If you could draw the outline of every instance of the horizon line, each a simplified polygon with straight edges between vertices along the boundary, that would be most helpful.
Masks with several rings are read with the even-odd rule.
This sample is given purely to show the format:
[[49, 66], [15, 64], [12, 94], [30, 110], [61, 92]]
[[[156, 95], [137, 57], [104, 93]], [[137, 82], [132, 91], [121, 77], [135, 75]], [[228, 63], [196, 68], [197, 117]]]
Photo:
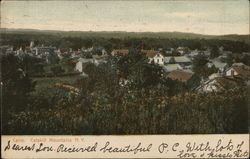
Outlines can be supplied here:
[[250, 33], [246, 34], [233, 33], [227, 34], [204, 34], [192, 32], [188, 32], [174, 31], [126, 31], [122, 30], [116, 31], [109, 31], [105, 30], [101, 31], [85, 30], [64, 30], [48, 29], [42, 29], [26, 28], [0, 28], [0, 30], [26, 30], [43, 31], [50, 31], [67, 32], [118, 32], [135, 33], [181, 33], [194, 34], [198, 35], [213, 36], [218, 36], [235, 35], [250, 35]]

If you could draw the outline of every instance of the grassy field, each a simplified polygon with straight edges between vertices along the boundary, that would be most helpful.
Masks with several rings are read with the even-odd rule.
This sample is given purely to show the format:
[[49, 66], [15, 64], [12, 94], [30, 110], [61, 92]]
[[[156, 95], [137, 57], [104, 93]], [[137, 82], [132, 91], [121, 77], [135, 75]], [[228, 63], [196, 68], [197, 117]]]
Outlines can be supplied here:
[[72, 85], [74, 85], [77, 80], [81, 78], [81, 76], [77, 75], [75, 76], [71, 76], [55, 77], [46, 77], [36, 78], [32, 78], [32, 80], [36, 82], [35, 92], [36, 91], [37, 91], [41, 90], [45, 88], [50, 88], [55, 87], [53, 86], [57, 83], [62, 83]]

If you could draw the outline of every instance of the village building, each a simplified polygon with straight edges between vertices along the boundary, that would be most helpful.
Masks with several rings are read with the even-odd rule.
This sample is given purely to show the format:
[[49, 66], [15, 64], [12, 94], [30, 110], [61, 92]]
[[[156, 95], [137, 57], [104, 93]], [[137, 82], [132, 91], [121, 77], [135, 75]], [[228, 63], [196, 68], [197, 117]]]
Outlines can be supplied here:
[[86, 76], [86, 73], [85, 75], [84, 70], [85, 66], [87, 66], [89, 64], [95, 64], [93, 65], [97, 66], [99, 65], [107, 62], [105, 59], [101, 58], [79, 58], [77, 61], [75, 68], [75, 70], [81, 73], [81, 75]]
[[17, 49], [17, 55], [23, 54], [24, 52], [21, 46], [18, 51]]
[[246, 80], [250, 79], [250, 67], [245, 65], [241, 65], [243, 66], [233, 66], [229, 68], [226, 72], [226, 76], [237, 76], [242, 78]]
[[174, 48], [169, 48], [165, 50], [165, 55], [169, 56], [172, 55], [172, 54], [174, 50]]
[[90, 58], [92, 59], [81, 58], [77, 60], [79, 61], [76, 63], [76, 65], [75, 70], [80, 72], [83, 73], [85, 72], [83, 72], [85, 65], [86, 67], [86, 64], [94, 63], [94, 59]]
[[165, 77], [170, 79], [172, 80], [176, 80], [183, 83], [188, 83], [191, 78], [193, 77], [193, 73], [186, 72], [181, 70], [174, 70], [172, 71]]
[[206, 51], [202, 51], [201, 54], [207, 57], [209, 57], [211, 53], [209, 50], [204, 50]]
[[175, 50], [178, 52], [182, 55], [183, 55], [189, 52], [189, 48], [187, 47], [179, 47]]
[[236, 78], [230, 77], [217, 77], [208, 80], [204, 82], [195, 90], [199, 93], [202, 93], [217, 92], [221, 91], [235, 88], [239, 86], [240, 86], [241, 82]]
[[147, 56], [149, 58], [149, 62], [151, 63], [154, 62], [156, 64], [160, 65], [164, 65], [164, 58], [162, 54], [160, 53], [158, 53], [154, 56], [148, 56], [148, 53]]
[[220, 54], [225, 55], [233, 54], [232, 53], [232, 51], [224, 51]]
[[185, 56], [168, 56], [164, 58], [164, 62], [167, 64], [171, 64], [175, 63], [183, 66], [190, 65], [192, 64], [191, 60]]
[[129, 50], [124, 49], [120, 49], [118, 50], [117, 48], [115, 51], [114, 49], [111, 53], [112, 56], [119, 55], [125, 55], [129, 53]]
[[82, 52], [92, 52], [94, 48], [93, 46], [87, 48], [83, 47], [80, 49]]
[[13, 54], [14, 53], [13, 46], [7, 45], [3, 45], [1, 46], [0, 47], [0, 54]]
[[233, 63], [232, 66], [246, 66], [244, 63], [240, 62], [238, 63]]
[[33, 42], [32, 40], [30, 43], [30, 47], [29, 45], [30, 48], [34, 48], [35, 44], [34, 40]]
[[164, 65], [164, 57], [159, 51], [151, 50], [141, 50], [141, 53], [145, 54], [148, 59], [149, 59], [149, 63], [154, 63], [160, 65]]
[[183, 69], [181, 65], [177, 64], [167, 64], [162, 66], [164, 71], [166, 72], [170, 72], [174, 70], [182, 70]]
[[119, 78], [119, 85], [122, 87], [128, 86], [131, 82], [131, 81], [125, 78], [121, 78], [123, 77]]
[[197, 50], [193, 50], [191, 51], [187, 54], [184, 55], [191, 60], [193, 60], [196, 56], [200, 55], [200, 51], [196, 49]]
[[209, 74], [208, 79], [210, 79], [211, 80], [217, 78], [217, 77], [221, 77], [224, 76], [220, 73], [214, 73], [210, 75]]
[[189, 55], [194, 56], [195, 56], [199, 55], [200, 51], [197, 49], [193, 50], [191, 50], [189, 54]]
[[228, 68], [228, 64], [224, 62], [219, 61], [221, 60], [216, 59], [212, 60], [206, 64], [208, 68], [214, 67], [213, 66], [219, 70], [219, 72], [223, 72]]
[[48, 47], [43, 46], [39, 47], [35, 47], [34, 49], [35, 51], [35, 55], [40, 55], [54, 53], [56, 49], [55, 47]]
[[249, 56], [250, 54], [250, 52], [243, 52], [241, 53], [245, 56]]
[[240, 59], [244, 57], [244, 55], [240, 53], [233, 53], [232, 56], [234, 59]]

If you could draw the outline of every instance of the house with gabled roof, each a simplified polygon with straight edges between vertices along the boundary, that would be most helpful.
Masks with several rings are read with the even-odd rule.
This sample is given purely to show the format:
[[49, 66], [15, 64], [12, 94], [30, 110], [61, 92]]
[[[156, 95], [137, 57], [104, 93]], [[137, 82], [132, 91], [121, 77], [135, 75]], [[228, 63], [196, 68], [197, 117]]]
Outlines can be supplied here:
[[200, 93], [217, 92], [221, 91], [235, 88], [239, 86], [243, 85], [242, 80], [238, 78], [232, 77], [215, 77], [215, 78], [207, 80], [208, 81], [203, 82], [200, 86], [196, 88], [196, 91]]
[[237, 76], [247, 80], [250, 79], [250, 67], [245, 65], [240, 65], [242, 66], [233, 66], [229, 68], [226, 72], [226, 76]]
[[180, 70], [174, 70], [172, 71], [165, 77], [170, 79], [172, 80], [176, 80], [183, 83], [188, 83], [189, 80], [193, 77], [193, 73], [187, 72]]
[[151, 50], [141, 50], [141, 53], [145, 54], [148, 59], [149, 59], [149, 63], [150, 63], [154, 62], [155, 64], [164, 65], [164, 57], [159, 51]]

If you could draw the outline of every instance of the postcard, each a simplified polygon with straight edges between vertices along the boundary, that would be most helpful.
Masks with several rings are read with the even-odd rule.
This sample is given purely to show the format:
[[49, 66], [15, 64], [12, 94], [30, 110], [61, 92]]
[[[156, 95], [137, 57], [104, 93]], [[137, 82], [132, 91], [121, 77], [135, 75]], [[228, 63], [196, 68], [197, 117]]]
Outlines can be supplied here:
[[119, 1], [107, 0], [81, 0], [77, 1], [63, 0], [40, 1], [30, 0], [19, 1], [11, 0], [2, 0], [1, 5], [0, 53], [1, 69], [0, 73], [1, 107], [1, 157], [6, 158], [249, 158], [249, 127], [250, 50], [249, 35], [249, 0], [230, 0], [226, 1], [202, 0], [144, 0], [140, 1], [123, 0]]

